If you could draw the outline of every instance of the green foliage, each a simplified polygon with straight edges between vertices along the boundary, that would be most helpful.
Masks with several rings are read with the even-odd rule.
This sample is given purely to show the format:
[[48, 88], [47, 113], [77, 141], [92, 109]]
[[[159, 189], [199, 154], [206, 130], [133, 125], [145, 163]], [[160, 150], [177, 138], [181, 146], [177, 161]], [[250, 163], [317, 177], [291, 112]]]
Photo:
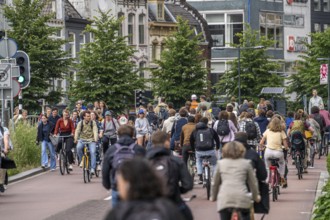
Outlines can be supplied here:
[[298, 62], [298, 68], [297, 66], [298, 73], [291, 75], [289, 79], [291, 84], [288, 88], [287, 93], [296, 92], [298, 96], [297, 99], [301, 102], [303, 95], [311, 94], [312, 89], [318, 89], [318, 94], [322, 97], [327, 97], [327, 85], [320, 85], [320, 64], [329, 62], [325, 61], [318, 61], [317, 58], [330, 58], [330, 29], [325, 30], [327, 31], [313, 33], [310, 35], [312, 40], [310, 44], [308, 43], [304, 44], [308, 47], [308, 52], [305, 54], [300, 56], [303, 60]]
[[[268, 40], [263, 36], [259, 36], [259, 31], [252, 30], [250, 26], [246, 24], [245, 29], [243, 33], [238, 33], [237, 36], [240, 40], [240, 45], [232, 45], [233, 47], [238, 48], [240, 47], [240, 59], [241, 93], [241, 99], [253, 100], [257, 101], [260, 93], [263, 87], [275, 87], [283, 85], [283, 80], [278, 74], [272, 73], [280, 67], [276, 62], [270, 61], [271, 57], [266, 54], [266, 50], [274, 44], [274, 40]], [[231, 66], [230, 70], [226, 71], [219, 81], [215, 86], [218, 94], [226, 94], [229, 96], [237, 96], [238, 92], [238, 58], [229, 63]], [[257, 46], [263, 46], [264, 48], [253, 49], [252, 48]], [[246, 48], [251, 48], [251, 49], [244, 49]]]
[[[66, 52], [62, 51], [61, 47], [66, 41], [59, 39], [53, 39], [49, 37], [53, 35], [61, 28], [48, 26], [47, 24], [54, 16], [54, 14], [45, 14], [44, 9], [47, 4], [51, 4], [50, 0], [13, 0], [13, 6], [4, 6], [4, 12], [5, 16], [11, 23], [12, 30], [9, 33], [9, 37], [14, 39], [17, 42], [19, 49], [24, 51], [30, 56], [31, 76], [31, 81], [29, 87], [23, 90], [23, 99], [24, 107], [30, 110], [39, 108], [36, 99], [45, 98], [47, 102], [50, 96], [47, 95], [47, 91], [51, 84], [53, 78], [63, 78], [62, 74], [67, 72], [72, 60], [63, 58], [68, 56]], [[63, 94], [55, 94], [60, 96]]]
[[202, 50], [199, 45], [201, 36], [199, 35], [196, 36], [194, 31], [187, 22], [180, 17], [177, 17], [178, 29], [173, 35], [166, 40], [165, 45], [165, 49], [161, 55], [161, 59], [155, 62], [159, 65], [159, 69], [153, 69], [152, 72], [153, 91], [159, 96], [166, 97], [167, 101], [171, 101], [177, 106], [184, 105], [185, 100], [189, 99], [192, 94], [196, 94], [199, 95], [204, 93], [207, 85], [207, 69], [202, 66], [205, 60], [202, 56]]
[[10, 135], [14, 148], [10, 153], [9, 157], [14, 160], [17, 166], [17, 169], [8, 170], [10, 176], [11, 175], [40, 166], [41, 156], [41, 148], [35, 144], [37, 131], [37, 127], [24, 123], [19, 123], [15, 126], [15, 130], [10, 129]]
[[99, 16], [94, 18], [91, 25], [87, 26], [85, 31], [94, 34], [94, 42], [87, 43], [79, 53], [80, 59], [78, 66], [77, 80], [72, 82], [73, 84], [71, 92], [70, 90], [71, 95], [77, 99], [83, 99], [90, 102], [97, 100], [103, 100], [110, 106], [111, 110], [117, 111], [121, 111], [129, 106], [127, 100], [129, 98], [133, 99], [134, 90], [143, 87], [143, 79], [139, 78], [136, 71], [134, 71], [135, 64], [130, 60], [134, 53], [132, 47], [128, 46], [126, 42], [126, 37], [119, 36], [118, 33], [122, 20], [109, 15], [111, 11], [105, 12], [99, 11]]

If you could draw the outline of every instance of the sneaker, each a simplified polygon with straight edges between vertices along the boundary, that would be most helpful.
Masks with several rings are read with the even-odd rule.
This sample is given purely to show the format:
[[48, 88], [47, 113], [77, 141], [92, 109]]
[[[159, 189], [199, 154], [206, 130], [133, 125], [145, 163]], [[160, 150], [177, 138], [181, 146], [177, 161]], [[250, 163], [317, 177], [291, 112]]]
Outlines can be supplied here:
[[79, 167], [82, 168], [83, 166], [83, 160], [81, 160]]
[[0, 192], [4, 193], [5, 192], [5, 188], [3, 184], [0, 184]]
[[68, 168], [71, 172], [73, 169], [72, 165], [70, 164]]
[[101, 166], [99, 165], [97, 165], [97, 171], [101, 171]]
[[91, 171], [91, 175], [95, 175], [95, 171], [92, 167]]
[[52, 168], [50, 171], [52, 172], [56, 170], [56, 168]]

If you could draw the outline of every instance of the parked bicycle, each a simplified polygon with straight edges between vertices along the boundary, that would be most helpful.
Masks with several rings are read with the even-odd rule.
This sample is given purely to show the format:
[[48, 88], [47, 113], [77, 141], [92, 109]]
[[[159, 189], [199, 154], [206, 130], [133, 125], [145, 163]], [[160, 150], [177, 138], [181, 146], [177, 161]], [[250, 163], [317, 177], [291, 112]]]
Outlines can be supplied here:
[[64, 175], [66, 170], [67, 175], [68, 174], [70, 174], [69, 165], [69, 161], [68, 156], [66, 150], [66, 143], [65, 138], [69, 138], [73, 136], [72, 135], [69, 135], [65, 136], [59, 136], [57, 137], [61, 140], [62, 146], [62, 147], [59, 153], [59, 166], [61, 175]]
[[202, 156], [201, 159], [202, 159], [203, 171], [203, 188], [206, 188], [207, 194], [207, 198], [209, 201], [210, 196], [211, 180], [211, 170], [210, 163], [209, 159], [213, 156]]
[[279, 158], [271, 158], [269, 159], [271, 163], [271, 164], [269, 168], [270, 172], [269, 173], [269, 183], [271, 188], [272, 194], [272, 199], [275, 203], [276, 200], [278, 200], [278, 195], [280, 195], [280, 175], [278, 170], [279, 166], [278, 161], [279, 163]]

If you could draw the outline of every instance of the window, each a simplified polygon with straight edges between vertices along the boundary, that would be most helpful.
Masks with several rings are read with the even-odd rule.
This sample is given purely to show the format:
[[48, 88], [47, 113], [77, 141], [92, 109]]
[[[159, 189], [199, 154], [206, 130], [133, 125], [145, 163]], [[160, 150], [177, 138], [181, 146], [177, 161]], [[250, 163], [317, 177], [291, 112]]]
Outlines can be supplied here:
[[62, 80], [57, 80], [57, 86], [56, 87], [57, 91], [61, 91], [62, 89]]
[[51, 11], [53, 14], [54, 12], [54, 17], [52, 18], [56, 19], [56, 11], [57, 13], [56, 6], [56, 0], [53, 0], [51, 3], [52, 10]]
[[212, 61], [211, 64], [211, 72], [214, 73], [224, 73], [226, 69], [226, 66], [224, 61]]
[[242, 13], [238, 14], [230, 14], [224, 13], [222, 14], [206, 14], [204, 15], [207, 22], [208, 22], [208, 26], [210, 31], [213, 42], [213, 46], [218, 47], [223, 47], [228, 46], [231, 44], [238, 44], [239, 42], [238, 37], [235, 35], [243, 31], [243, 15]]
[[326, 31], [329, 27], [330, 29], [330, 24], [323, 24], [323, 30]]
[[85, 38], [85, 34], [81, 33], [79, 36], [79, 40], [80, 48], [81, 50], [86, 42]]
[[71, 32], [70, 31], [68, 35], [69, 39], [69, 50], [72, 58], [75, 58], [76, 57], [76, 53], [75, 38], [75, 33]]
[[320, 23], [314, 23], [314, 32], [321, 32], [321, 27]]
[[158, 44], [154, 43], [152, 45], [152, 60], [154, 61], [157, 59], [156, 55], [157, 57], [157, 45]]
[[323, 0], [323, 11], [326, 12], [330, 12], [330, 0]]
[[284, 26], [300, 27], [303, 28], [304, 26], [304, 15], [291, 15], [287, 14], [283, 16], [283, 22]]
[[259, 17], [260, 21], [260, 35], [262, 36], [266, 36], [267, 39], [273, 40], [275, 41], [274, 46], [274, 48], [283, 48], [283, 24], [282, 15], [277, 14], [273, 13], [260, 13]]
[[164, 20], [164, 10], [163, 3], [158, 3], [157, 6], [157, 16], [158, 20]]
[[146, 15], [142, 14], [140, 15], [139, 16], [139, 44], [144, 44], [145, 42], [145, 35], [144, 20], [145, 16]]
[[145, 69], [144, 71], [145, 65], [146, 64], [143, 60], [143, 62], [140, 62], [139, 65], [139, 76], [142, 78], [146, 77], [145, 76], [145, 71], [144, 73]]
[[90, 42], [94, 42], [94, 33], [90, 33]]
[[[123, 35], [123, 21], [125, 20], [122, 20], [122, 22], [119, 27], [118, 34], [118, 36], [122, 37]], [[120, 12], [118, 14], [118, 19], [122, 19], [120, 18], [124, 17], [124, 13]]]
[[321, 0], [313, 0], [314, 4], [314, 11], [321, 11]]
[[129, 44], [133, 44], [134, 42], [134, 14], [129, 14], [128, 17], [128, 42]]

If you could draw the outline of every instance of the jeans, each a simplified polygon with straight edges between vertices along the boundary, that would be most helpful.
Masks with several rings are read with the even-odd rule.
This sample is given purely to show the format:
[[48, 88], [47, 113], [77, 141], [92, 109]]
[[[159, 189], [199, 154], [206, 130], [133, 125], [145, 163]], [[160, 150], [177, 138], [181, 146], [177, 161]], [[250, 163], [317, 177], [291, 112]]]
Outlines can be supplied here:
[[211, 150], [207, 151], [196, 151], [196, 158], [197, 174], [200, 175], [202, 174], [203, 168], [202, 161], [201, 157], [204, 156], [210, 156], [212, 157], [208, 159], [210, 163], [211, 167], [211, 174], [213, 173], [213, 169], [216, 164], [217, 160], [216, 154], [215, 150]]
[[[223, 220], [229, 220], [233, 219], [231, 217], [232, 213], [232, 209], [224, 209], [220, 211], [220, 219]], [[250, 210], [248, 209], [238, 209], [240, 210], [241, 218], [243, 220], [250, 220]]]
[[120, 201], [119, 192], [115, 190], [112, 190], [112, 209], [117, 206]]
[[[96, 166], [96, 143], [94, 142], [89, 142], [88, 145], [90, 153], [91, 161], [91, 168], [95, 170]], [[79, 161], [81, 161], [83, 154], [83, 150], [84, 144], [80, 139], [77, 144], [77, 151], [79, 159]]]
[[48, 160], [47, 147], [48, 147], [50, 154], [50, 167], [51, 169], [55, 169], [56, 167], [55, 150], [51, 142], [50, 142], [43, 140], [42, 143], [41, 160], [41, 165], [44, 166], [48, 166]]

